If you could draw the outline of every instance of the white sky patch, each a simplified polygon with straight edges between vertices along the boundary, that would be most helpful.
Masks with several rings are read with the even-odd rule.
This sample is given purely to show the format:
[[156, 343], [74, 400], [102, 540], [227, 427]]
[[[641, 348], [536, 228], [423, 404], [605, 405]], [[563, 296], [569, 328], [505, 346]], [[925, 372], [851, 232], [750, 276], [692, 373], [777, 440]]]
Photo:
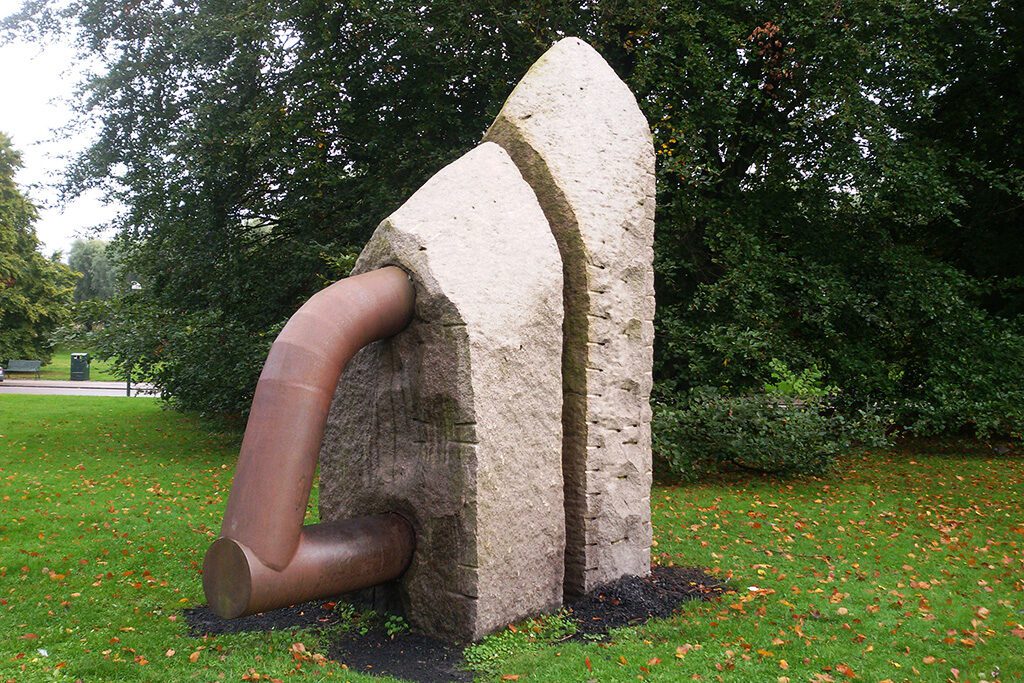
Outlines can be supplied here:
[[[64, 206], [60, 205], [55, 187], [70, 158], [88, 146], [88, 135], [67, 136], [57, 130], [72, 120], [73, 115], [69, 104], [82, 72], [74, 63], [74, 51], [69, 45], [51, 41], [41, 44], [19, 41], [0, 47], [0, 129], [12, 138], [15, 149], [21, 152], [24, 166], [15, 179], [20, 187], [40, 209], [40, 217], [35, 226], [46, 256], [60, 249], [66, 255], [74, 238], [95, 236], [93, 229], [110, 221], [117, 213], [118, 207], [105, 204], [99, 192], [92, 191]], [[6, 17], [18, 9], [21, 0], [0, 0], [0, 17]]]

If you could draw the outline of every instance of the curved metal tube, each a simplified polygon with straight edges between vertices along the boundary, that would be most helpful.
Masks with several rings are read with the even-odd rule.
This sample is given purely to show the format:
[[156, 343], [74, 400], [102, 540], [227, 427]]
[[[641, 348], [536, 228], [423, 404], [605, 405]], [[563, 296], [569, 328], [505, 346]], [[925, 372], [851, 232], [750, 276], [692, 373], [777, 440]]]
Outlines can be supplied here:
[[203, 585], [209, 605], [219, 616], [230, 618], [367, 587], [398, 577], [409, 565], [415, 543], [411, 524], [394, 514], [302, 527], [328, 413], [338, 380], [346, 364], [361, 347], [401, 331], [413, 317], [414, 291], [407, 274], [398, 267], [388, 267], [339, 281], [313, 296], [292, 316], [272, 346], [258, 382], [219, 539], [211, 545], [204, 562]]

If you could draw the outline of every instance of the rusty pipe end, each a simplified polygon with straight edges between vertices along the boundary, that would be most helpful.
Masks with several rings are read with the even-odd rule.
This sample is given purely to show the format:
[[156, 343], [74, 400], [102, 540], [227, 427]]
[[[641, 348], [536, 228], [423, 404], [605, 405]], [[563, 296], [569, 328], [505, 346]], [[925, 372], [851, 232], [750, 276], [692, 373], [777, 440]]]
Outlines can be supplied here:
[[251, 602], [252, 588], [252, 573], [250, 569], [249, 559], [242, 545], [233, 539], [221, 537], [212, 544], [206, 554], [203, 566], [203, 588], [209, 606], [219, 616], [226, 619], [233, 619], [245, 614]]
[[203, 585], [208, 604], [219, 617], [231, 619], [315, 599], [343, 594], [398, 578], [410, 565], [415, 547], [415, 533], [411, 524], [399, 514], [389, 514], [352, 518], [333, 523], [303, 527], [298, 549], [289, 564], [280, 570], [267, 567], [245, 543], [223, 536], [212, 544], [204, 560]]

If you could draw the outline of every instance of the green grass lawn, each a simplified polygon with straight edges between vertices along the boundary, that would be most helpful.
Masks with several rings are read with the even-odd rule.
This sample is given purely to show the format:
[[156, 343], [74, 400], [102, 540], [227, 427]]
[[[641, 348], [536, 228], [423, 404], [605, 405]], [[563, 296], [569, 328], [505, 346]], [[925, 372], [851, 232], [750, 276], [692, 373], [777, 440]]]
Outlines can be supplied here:
[[855, 456], [833, 478], [789, 481], [749, 478], [725, 478], [700, 485], [655, 488], [652, 497], [657, 563], [708, 566], [735, 590], [716, 603], [689, 603], [676, 618], [618, 632], [612, 644], [571, 644], [507, 659], [500, 670], [530, 681], [579, 680], [586, 671], [596, 680], [844, 681], [1024, 681], [1024, 460], [1018, 457], [998, 457], [978, 447], [975, 451], [872, 453]]
[[[40, 378], [45, 379], [66, 381], [70, 379], [71, 353], [89, 352], [89, 349], [74, 347], [58, 346], [54, 351], [51, 362], [41, 368]], [[124, 381], [115, 374], [109, 364], [103, 361], [93, 358], [90, 364], [90, 381]], [[19, 374], [11, 375], [11, 378], [26, 379], [34, 378], [34, 374]]]
[[55, 680], [114, 681], [242, 680], [242, 676], [308, 674], [314, 679], [347, 674], [339, 665], [296, 661], [288, 647], [300, 640], [315, 654], [317, 642], [288, 632], [223, 636], [208, 640], [188, 638], [181, 609], [203, 603], [200, 570], [204, 553], [219, 527], [237, 455], [238, 434], [214, 432], [193, 418], [161, 409], [158, 402], [113, 398], [0, 395], [0, 498], [3, 514], [0, 524], [0, 679], [30, 682]]
[[[830, 480], [723, 479], [684, 487], [656, 487], [653, 496], [657, 563], [709, 566], [735, 590], [716, 602], [687, 604], [675, 618], [615, 632], [610, 642], [565, 642], [542, 646], [499, 635], [478, 646], [477, 661], [493, 653], [483, 680], [558, 681], [879, 681], [1024, 680], [1024, 460], [987, 454], [917, 451], [858, 455]], [[311, 653], [325, 653], [327, 633], [289, 632], [189, 638], [181, 609], [203, 602], [200, 571], [203, 554], [219, 528], [237, 454], [238, 434], [220, 433], [191, 417], [163, 410], [157, 402], [109, 398], [0, 395], [0, 681], [132, 681], [313, 679], [374, 680], [305, 654], [297, 659], [290, 647], [301, 641]]]

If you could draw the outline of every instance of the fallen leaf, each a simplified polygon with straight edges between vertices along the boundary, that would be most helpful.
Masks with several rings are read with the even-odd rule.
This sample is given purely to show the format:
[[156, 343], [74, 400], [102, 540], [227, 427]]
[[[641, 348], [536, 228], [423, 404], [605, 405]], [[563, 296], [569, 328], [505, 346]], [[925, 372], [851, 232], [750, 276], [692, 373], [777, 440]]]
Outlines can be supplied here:
[[844, 664], [837, 664], [834, 669], [839, 673], [849, 678], [855, 678], [856, 676], [855, 672], [848, 665]]

